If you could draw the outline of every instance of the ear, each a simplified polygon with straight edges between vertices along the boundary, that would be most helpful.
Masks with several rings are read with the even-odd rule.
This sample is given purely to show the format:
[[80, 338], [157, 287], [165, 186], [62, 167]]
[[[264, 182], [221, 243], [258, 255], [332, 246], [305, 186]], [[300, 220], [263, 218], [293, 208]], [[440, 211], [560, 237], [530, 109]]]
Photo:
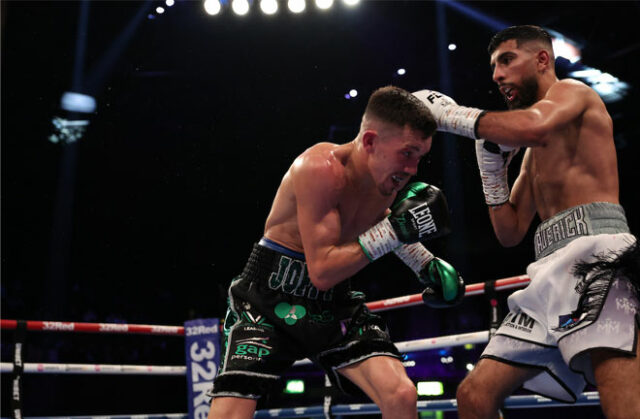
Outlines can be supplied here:
[[537, 54], [536, 59], [537, 65], [540, 70], [544, 70], [550, 68], [551, 66], [551, 57], [549, 53], [549, 52], [544, 49], [540, 49]]
[[375, 141], [378, 137], [378, 133], [374, 130], [370, 130], [370, 129], [364, 131], [361, 138], [362, 138], [362, 143], [363, 147], [366, 151], [370, 153], [374, 151], [376, 141]]

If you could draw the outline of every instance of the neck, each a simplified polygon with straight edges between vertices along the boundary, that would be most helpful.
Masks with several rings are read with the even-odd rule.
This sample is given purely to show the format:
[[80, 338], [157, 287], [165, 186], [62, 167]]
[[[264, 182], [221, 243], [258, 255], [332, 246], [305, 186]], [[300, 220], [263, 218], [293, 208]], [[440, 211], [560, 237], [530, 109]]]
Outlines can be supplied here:
[[374, 186], [373, 180], [369, 172], [368, 163], [368, 155], [358, 137], [345, 145], [348, 155], [345, 164], [345, 168], [351, 181], [355, 185], [357, 185], [360, 190], [366, 190]]
[[549, 70], [543, 74], [540, 78], [538, 82], [538, 87], [537, 100], [541, 100], [545, 97], [547, 92], [553, 84], [559, 81], [554, 71]]

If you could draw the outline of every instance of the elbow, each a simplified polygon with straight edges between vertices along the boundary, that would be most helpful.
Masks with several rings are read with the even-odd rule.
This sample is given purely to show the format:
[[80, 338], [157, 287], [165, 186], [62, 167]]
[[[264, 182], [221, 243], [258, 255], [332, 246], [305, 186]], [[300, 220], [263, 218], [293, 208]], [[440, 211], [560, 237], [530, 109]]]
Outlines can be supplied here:
[[314, 267], [307, 265], [308, 270], [309, 278], [313, 286], [320, 291], [326, 291], [333, 287], [333, 282], [329, 274], [326, 269], [322, 269], [319, 265]]
[[496, 232], [496, 237], [501, 246], [508, 248], [514, 247], [521, 243], [523, 237], [515, 234], [507, 234]]
[[312, 285], [320, 291], [325, 291], [329, 290], [333, 286], [329, 280], [325, 278], [312, 276], [310, 274], [310, 278]]
[[514, 247], [520, 243], [520, 240], [515, 240], [511, 238], [504, 238], [498, 237], [498, 240], [502, 247], [509, 248]]

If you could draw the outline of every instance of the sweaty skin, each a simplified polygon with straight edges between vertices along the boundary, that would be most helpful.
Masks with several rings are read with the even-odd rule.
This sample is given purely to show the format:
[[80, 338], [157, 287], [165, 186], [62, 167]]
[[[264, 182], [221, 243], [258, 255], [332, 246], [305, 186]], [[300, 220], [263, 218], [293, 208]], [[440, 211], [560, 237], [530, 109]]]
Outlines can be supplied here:
[[283, 178], [266, 222], [264, 236], [273, 241], [305, 255], [311, 281], [319, 290], [326, 290], [356, 273], [369, 263], [357, 240], [358, 236], [382, 219], [387, 212], [397, 193], [417, 171], [420, 158], [430, 150], [431, 138], [421, 138], [419, 133], [407, 127], [394, 127], [374, 121], [364, 121], [371, 126], [350, 143], [342, 144], [320, 143], [306, 150], [296, 159]]
[[612, 121], [600, 97], [585, 84], [572, 80], [558, 80], [549, 67], [551, 58], [546, 51], [527, 47], [518, 48], [515, 40], [510, 40], [499, 45], [491, 56], [491, 64], [494, 69], [493, 78], [508, 102], [517, 99], [524, 81], [538, 75], [538, 87], [534, 104], [528, 108], [506, 112], [489, 112], [479, 119], [478, 136], [504, 145], [529, 147], [526, 151], [520, 173], [512, 189], [510, 200], [507, 204], [493, 208], [489, 213], [498, 238], [503, 245], [514, 246], [522, 240], [536, 212], [544, 220], [569, 207], [592, 202], [604, 202], [619, 203], [618, 189], [617, 160], [613, 138]]

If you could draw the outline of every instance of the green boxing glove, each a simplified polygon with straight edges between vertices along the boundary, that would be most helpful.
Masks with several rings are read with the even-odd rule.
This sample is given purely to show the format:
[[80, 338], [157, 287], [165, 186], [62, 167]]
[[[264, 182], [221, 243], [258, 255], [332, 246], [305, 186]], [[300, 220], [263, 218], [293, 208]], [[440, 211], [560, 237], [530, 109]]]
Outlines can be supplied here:
[[426, 287], [422, 294], [423, 301], [429, 306], [435, 308], [443, 308], [455, 306], [463, 299], [465, 292], [465, 285], [464, 281], [455, 268], [445, 261], [435, 257], [433, 261], [429, 262], [421, 272], [419, 279]]
[[455, 306], [461, 301], [465, 293], [465, 285], [463, 280], [455, 268], [445, 261], [437, 258], [420, 243], [416, 243], [409, 245], [405, 245], [393, 251], [397, 256], [415, 272], [420, 282], [426, 287], [422, 294], [422, 298], [425, 304], [434, 308], [443, 308]]
[[359, 236], [358, 241], [369, 260], [373, 261], [399, 247], [404, 244], [408, 244], [440, 237], [451, 232], [448, 206], [444, 194], [437, 188], [422, 182], [415, 182], [406, 186], [402, 191], [398, 192], [395, 202], [391, 206], [389, 216]]

